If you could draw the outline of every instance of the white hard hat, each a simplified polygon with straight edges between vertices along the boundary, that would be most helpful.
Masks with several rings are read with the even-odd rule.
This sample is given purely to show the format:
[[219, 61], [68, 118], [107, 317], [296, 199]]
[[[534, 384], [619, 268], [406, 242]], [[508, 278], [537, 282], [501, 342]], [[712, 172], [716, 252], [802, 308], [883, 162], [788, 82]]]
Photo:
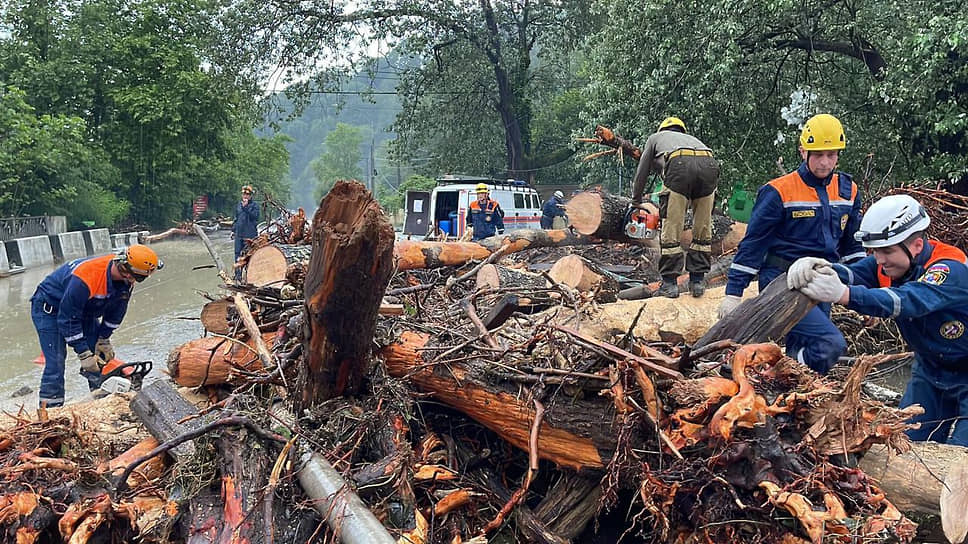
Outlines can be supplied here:
[[560, 199], [565, 197], [562, 191], [558, 190], [559, 191], [555, 191], [553, 195], [554, 196]]
[[855, 234], [855, 239], [861, 242], [865, 248], [882, 248], [901, 243], [913, 234], [926, 230], [930, 223], [930, 218], [921, 204], [909, 195], [888, 195], [874, 203], [863, 216], [859, 230]]

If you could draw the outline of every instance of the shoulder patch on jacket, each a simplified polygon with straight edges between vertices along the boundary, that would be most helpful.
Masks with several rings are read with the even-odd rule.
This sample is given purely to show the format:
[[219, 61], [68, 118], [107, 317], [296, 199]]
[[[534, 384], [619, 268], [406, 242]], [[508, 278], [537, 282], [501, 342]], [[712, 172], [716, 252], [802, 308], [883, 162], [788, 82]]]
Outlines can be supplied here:
[[933, 265], [928, 268], [918, 281], [924, 283], [936, 285], [940, 285], [947, 279], [950, 269], [948, 265], [939, 263]]
[[964, 334], [965, 326], [961, 321], [953, 320], [942, 324], [939, 332], [944, 339], [953, 340], [959, 338]]

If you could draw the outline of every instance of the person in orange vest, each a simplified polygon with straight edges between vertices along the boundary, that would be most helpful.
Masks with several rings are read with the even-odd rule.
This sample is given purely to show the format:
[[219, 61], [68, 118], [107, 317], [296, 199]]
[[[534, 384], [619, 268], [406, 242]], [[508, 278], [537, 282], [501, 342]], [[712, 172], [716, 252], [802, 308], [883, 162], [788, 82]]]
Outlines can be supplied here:
[[86, 378], [92, 391], [101, 386], [101, 369], [115, 357], [110, 338], [125, 316], [134, 284], [142, 281], [164, 265], [152, 248], [135, 243], [122, 253], [76, 259], [57, 268], [40, 283], [31, 299], [31, 315], [45, 360], [39, 394], [40, 407], [54, 407], [64, 405], [66, 346], [70, 346], [78, 356], [82, 375]]
[[[692, 296], [699, 297], [705, 293], [705, 275], [710, 271], [712, 234], [711, 217], [721, 167], [713, 157], [711, 149], [696, 137], [687, 133], [685, 124], [680, 118], [672, 116], [662, 121], [657, 131], [648, 138], [642, 151], [633, 181], [632, 204], [641, 208], [646, 182], [652, 173], [659, 173], [666, 188], [659, 194], [661, 222], [659, 272], [663, 282], [653, 296], [675, 298], [679, 296], [677, 277], [684, 269], [689, 272], [689, 289]], [[693, 237], [687, 253], [683, 253], [680, 243], [686, 212], [691, 205], [693, 212]]]
[[[847, 146], [844, 131], [839, 120], [827, 113], [812, 116], [805, 124], [799, 137], [799, 151], [803, 161], [797, 170], [769, 182], [759, 189], [744, 238], [740, 243], [727, 275], [726, 295], [717, 310], [720, 320], [731, 312], [741, 303], [741, 295], [754, 277], [758, 275], [761, 291], [801, 257], [817, 257], [832, 262], [853, 262], [866, 256], [864, 249], [854, 237], [861, 220], [861, 200], [858, 189], [849, 175], [835, 170], [841, 151]], [[829, 318], [830, 304], [819, 304], [790, 330], [785, 340], [787, 355], [821, 373], [829, 371], [846, 349], [846, 340]]]
[[472, 229], [472, 239], [476, 241], [498, 234], [503, 234], [505, 227], [503, 221], [504, 211], [496, 201], [489, 198], [489, 191], [485, 183], [478, 183], [475, 190], [477, 199], [470, 203], [468, 216], [466, 222]]
[[787, 285], [822, 303], [837, 303], [863, 314], [894, 319], [902, 336], [915, 354], [912, 374], [900, 403], [903, 408], [917, 403], [924, 408], [924, 413], [911, 419], [922, 426], [907, 432], [912, 440], [933, 441], [968, 446], [968, 337], [965, 333], [968, 322], [968, 267], [965, 254], [961, 249], [927, 237], [925, 233], [930, 224], [930, 218], [921, 204], [909, 195], [891, 195], [878, 200], [865, 214], [856, 236], [873, 254], [856, 263], [846, 266], [808, 257], [798, 260], [789, 270]]

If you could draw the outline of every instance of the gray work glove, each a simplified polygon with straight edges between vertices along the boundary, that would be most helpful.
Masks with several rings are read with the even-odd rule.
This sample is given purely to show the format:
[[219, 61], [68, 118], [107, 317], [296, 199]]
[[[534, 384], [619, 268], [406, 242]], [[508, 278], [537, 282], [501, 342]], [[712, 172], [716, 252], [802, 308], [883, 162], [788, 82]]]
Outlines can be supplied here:
[[818, 270], [814, 278], [800, 290], [805, 295], [818, 302], [825, 303], [832, 303], [839, 302], [849, 287], [843, 284], [836, 272], [831, 267], [826, 267]]
[[725, 295], [718, 309], [717, 314], [718, 319], [722, 319], [731, 313], [742, 303], [742, 299], [740, 296], [732, 295]]
[[816, 276], [818, 268], [825, 267], [830, 267], [831, 263], [824, 259], [812, 257], [803, 257], [795, 261], [789, 268], [787, 272], [787, 285], [789, 289], [801, 289], [811, 281]]
[[109, 362], [115, 358], [115, 352], [113, 347], [109, 338], [99, 338], [95, 346], [95, 355], [104, 361]]
[[91, 350], [86, 350], [78, 354], [81, 369], [93, 373], [99, 374], [104, 363], [96, 357]]

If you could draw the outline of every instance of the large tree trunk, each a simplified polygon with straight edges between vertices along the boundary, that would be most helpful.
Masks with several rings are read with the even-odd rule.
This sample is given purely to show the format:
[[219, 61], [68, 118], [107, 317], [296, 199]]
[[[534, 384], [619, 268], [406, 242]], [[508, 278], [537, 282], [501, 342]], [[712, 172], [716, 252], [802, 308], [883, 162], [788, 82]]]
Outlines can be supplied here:
[[269, 285], [279, 288], [285, 279], [288, 267], [293, 264], [309, 260], [312, 247], [307, 245], [276, 244], [262, 247], [254, 251], [249, 257], [245, 275], [246, 282], [258, 287]]
[[313, 249], [305, 281], [306, 312], [303, 361], [299, 369], [298, 389], [293, 396], [296, 404], [294, 413], [301, 414], [303, 410], [335, 396], [357, 393], [361, 386], [370, 354], [377, 313], [391, 275], [394, 232], [379, 204], [359, 182], [338, 182], [321, 202], [313, 220]]
[[[420, 390], [431, 394], [440, 401], [461, 411], [501, 436], [505, 440], [526, 452], [529, 448], [529, 437], [534, 419], [535, 410], [531, 402], [518, 394], [517, 388], [513, 385], [506, 389], [500, 385], [478, 382], [460, 366], [452, 365], [445, 369], [435, 365], [426, 365], [420, 350], [428, 344], [430, 335], [406, 330], [397, 341], [384, 348], [382, 352], [389, 375], [396, 377], [408, 377]], [[615, 445], [616, 438], [610, 428], [611, 412], [603, 401], [573, 400], [564, 396], [547, 406], [538, 437], [538, 455], [559, 465], [577, 470], [602, 469]]]
[[570, 226], [580, 234], [598, 238], [633, 243], [645, 244], [645, 240], [632, 240], [625, 235], [625, 216], [631, 200], [625, 197], [606, 193], [584, 192], [572, 197], [565, 205]]
[[516, 229], [503, 235], [497, 235], [475, 242], [444, 242], [400, 241], [395, 244], [394, 255], [398, 270], [423, 269], [439, 268], [445, 266], [461, 266], [472, 260], [485, 259], [502, 247], [505, 254], [534, 248], [551, 247], [561, 247], [597, 243], [601, 240], [579, 235], [567, 230]]
[[[886, 446], [875, 445], [861, 458], [860, 467], [879, 482], [881, 488], [898, 508], [905, 512], [919, 512], [931, 514], [940, 514], [940, 499], [949, 470], [956, 465], [968, 463], [968, 448], [932, 442], [915, 442], [911, 451], [904, 454], [890, 453]], [[959, 492], [964, 493], [968, 491], [962, 488]]]

